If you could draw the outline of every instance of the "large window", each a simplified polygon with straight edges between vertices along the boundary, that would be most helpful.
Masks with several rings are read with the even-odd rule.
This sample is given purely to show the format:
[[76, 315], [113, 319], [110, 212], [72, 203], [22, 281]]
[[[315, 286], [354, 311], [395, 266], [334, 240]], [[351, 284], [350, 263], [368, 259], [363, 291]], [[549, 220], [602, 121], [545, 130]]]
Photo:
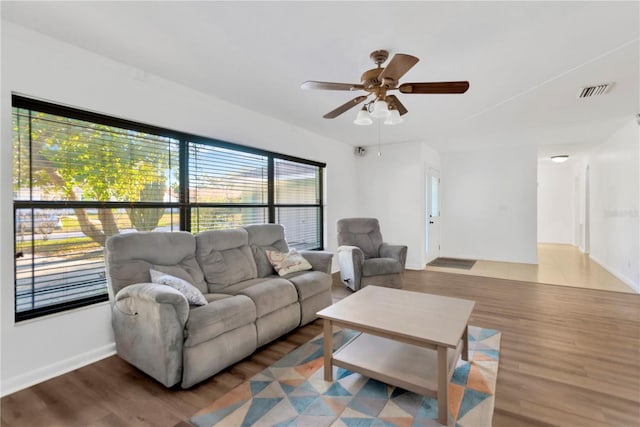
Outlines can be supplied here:
[[323, 164], [132, 122], [15, 96], [13, 100], [13, 161], [16, 321], [107, 300], [103, 248], [107, 236], [124, 232], [185, 230], [194, 232], [268, 222], [283, 223], [290, 246], [308, 249], [322, 249], [322, 178]]
[[191, 230], [197, 232], [212, 229], [230, 228], [251, 224], [268, 222], [268, 156], [242, 152], [201, 144], [189, 144], [189, 188], [191, 208]]
[[276, 159], [274, 163], [275, 203], [275, 212], [276, 222], [284, 225], [290, 246], [300, 249], [314, 248], [320, 238], [321, 232], [321, 178], [317, 166], [299, 163], [282, 159]]

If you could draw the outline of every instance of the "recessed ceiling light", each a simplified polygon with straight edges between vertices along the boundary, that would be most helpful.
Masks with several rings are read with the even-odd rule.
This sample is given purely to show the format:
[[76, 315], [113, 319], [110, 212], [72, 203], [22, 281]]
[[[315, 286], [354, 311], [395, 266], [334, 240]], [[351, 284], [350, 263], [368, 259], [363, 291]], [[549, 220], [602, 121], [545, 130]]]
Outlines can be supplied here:
[[562, 163], [568, 160], [569, 156], [570, 155], [558, 155], [554, 156], [551, 156], [551, 160], [556, 163]]

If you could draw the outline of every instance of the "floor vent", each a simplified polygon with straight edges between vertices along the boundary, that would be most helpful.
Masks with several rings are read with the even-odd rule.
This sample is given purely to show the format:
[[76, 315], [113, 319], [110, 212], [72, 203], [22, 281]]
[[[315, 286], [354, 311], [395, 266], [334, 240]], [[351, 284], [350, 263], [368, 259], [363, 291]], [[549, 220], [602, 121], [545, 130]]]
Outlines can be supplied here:
[[585, 87], [581, 88], [578, 94], [578, 98], [584, 98], [602, 95], [606, 93], [612, 85], [608, 83], [598, 85]]

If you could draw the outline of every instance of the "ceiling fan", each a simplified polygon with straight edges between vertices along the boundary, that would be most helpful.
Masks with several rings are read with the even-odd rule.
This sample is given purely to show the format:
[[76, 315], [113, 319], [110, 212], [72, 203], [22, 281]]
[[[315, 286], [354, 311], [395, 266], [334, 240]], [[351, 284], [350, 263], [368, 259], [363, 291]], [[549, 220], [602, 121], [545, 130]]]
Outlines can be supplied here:
[[458, 94], [466, 92], [470, 86], [468, 81], [404, 83], [399, 85], [399, 79], [405, 74], [420, 60], [416, 57], [402, 53], [395, 54], [386, 67], [380, 66], [388, 59], [389, 53], [385, 50], [376, 50], [369, 55], [377, 67], [364, 72], [361, 77], [361, 83], [357, 84], [314, 81], [307, 81], [300, 85], [302, 89], [339, 90], [348, 91], [363, 90], [370, 93], [358, 96], [329, 112], [322, 117], [332, 119], [367, 100], [371, 95], [375, 97], [364, 105], [355, 122], [357, 124], [372, 124], [369, 115], [377, 118], [396, 117], [389, 124], [402, 121], [399, 117], [409, 112], [396, 96], [387, 94], [388, 91], [397, 90], [405, 94]]

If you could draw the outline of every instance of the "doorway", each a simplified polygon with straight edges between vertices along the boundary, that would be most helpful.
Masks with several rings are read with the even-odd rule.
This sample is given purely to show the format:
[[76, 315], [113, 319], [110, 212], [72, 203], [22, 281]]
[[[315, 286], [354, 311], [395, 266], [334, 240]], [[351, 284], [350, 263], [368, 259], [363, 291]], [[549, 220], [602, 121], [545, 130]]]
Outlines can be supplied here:
[[586, 255], [590, 253], [590, 168], [588, 164], [585, 169], [585, 194], [584, 199], [585, 203], [584, 212], [584, 230], [583, 251]]
[[439, 257], [440, 253], [440, 201], [441, 199], [440, 172], [433, 168], [429, 168], [426, 180], [426, 239], [426, 264]]

